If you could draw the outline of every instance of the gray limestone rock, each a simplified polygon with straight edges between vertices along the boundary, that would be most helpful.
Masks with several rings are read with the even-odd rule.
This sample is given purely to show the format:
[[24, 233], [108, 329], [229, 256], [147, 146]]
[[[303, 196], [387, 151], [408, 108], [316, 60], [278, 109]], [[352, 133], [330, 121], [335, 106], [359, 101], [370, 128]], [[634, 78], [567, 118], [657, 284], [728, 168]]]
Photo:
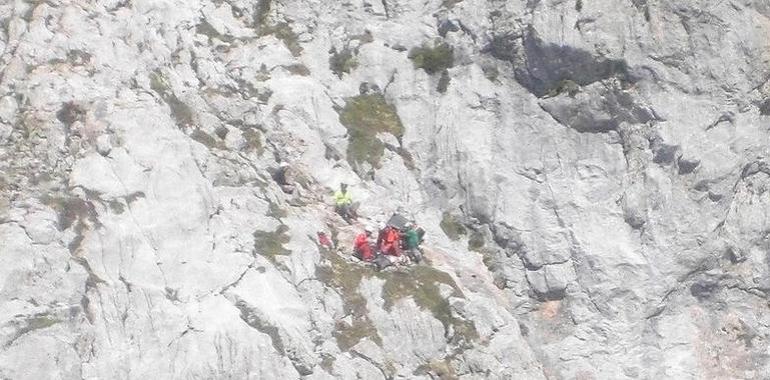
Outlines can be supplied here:
[[[319, 379], [527, 379], [768, 378], [770, 268], [768, 115], [770, 111], [770, 6], [761, 1], [633, 0], [628, 2], [460, 0], [356, 2], [201, 0], [181, 2], [134, 0], [93, 2], [13, 1], [0, 4], [0, 379], [158, 378]], [[395, 211], [417, 221], [426, 230], [422, 264], [377, 272], [350, 257], [353, 238], [366, 226], [385, 221]], [[331, 194], [345, 181], [362, 216], [350, 226], [334, 214]], [[290, 167], [291, 190], [273, 177], [278, 167]], [[334, 238], [335, 250], [318, 244], [319, 230]]]

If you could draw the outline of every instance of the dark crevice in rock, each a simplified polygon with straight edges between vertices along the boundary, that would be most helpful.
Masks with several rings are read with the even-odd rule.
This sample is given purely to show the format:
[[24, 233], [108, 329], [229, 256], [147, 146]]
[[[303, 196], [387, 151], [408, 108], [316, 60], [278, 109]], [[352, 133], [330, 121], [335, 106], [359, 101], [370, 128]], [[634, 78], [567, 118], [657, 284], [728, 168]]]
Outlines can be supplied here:
[[706, 130], [709, 130], [723, 123], [728, 123], [732, 125], [735, 123], [735, 116], [733, 112], [727, 112], [723, 113], [718, 119], [706, 127]]
[[239, 300], [233, 305], [240, 310], [240, 318], [251, 327], [262, 333], [267, 335], [269, 337], [274, 348], [280, 355], [285, 355], [286, 352], [284, 344], [277, 327], [260, 318], [244, 301]]

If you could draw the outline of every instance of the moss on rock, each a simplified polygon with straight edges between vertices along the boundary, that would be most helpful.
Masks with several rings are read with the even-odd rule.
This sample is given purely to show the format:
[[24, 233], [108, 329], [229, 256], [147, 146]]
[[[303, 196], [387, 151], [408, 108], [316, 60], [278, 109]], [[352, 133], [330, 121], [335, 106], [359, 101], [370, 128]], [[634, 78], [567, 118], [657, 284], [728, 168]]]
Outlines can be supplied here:
[[285, 233], [289, 230], [285, 225], [279, 225], [274, 232], [270, 232], [257, 230], [253, 233], [254, 239], [254, 248], [256, 253], [264, 256], [273, 261], [275, 260], [276, 256], [284, 256], [292, 254], [291, 250], [286, 249], [283, 245], [289, 242], [291, 238]]
[[449, 212], [444, 212], [440, 223], [440, 227], [448, 237], [452, 240], [459, 240], [461, 235], [465, 235], [466, 231], [465, 227], [456, 219], [456, 217]]
[[374, 325], [368, 317], [367, 310], [367, 301], [358, 290], [363, 277], [372, 275], [371, 269], [348, 262], [337, 254], [330, 254], [329, 259], [329, 265], [316, 267], [316, 275], [319, 280], [336, 289], [342, 297], [344, 312], [352, 317], [352, 325], [344, 322], [338, 322], [333, 335], [342, 351], [347, 351], [363, 339], [368, 338], [378, 345], [382, 345], [382, 341]]
[[479, 251], [485, 246], [485, 242], [484, 237], [481, 233], [477, 231], [473, 231], [470, 236], [468, 242], [468, 249], [472, 251]]
[[349, 73], [358, 66], [358, 62], [352, 49], [345, 48], [338, 52], [335, 49], [329, 59], [330, 69], [341, 79], [344, 73]]
[[292, 55], [296, 57], [300, 55], [303, 50], [298, 40], [298, 36], [296, 34], [291, 28], [288, 23], [283, 22], [269, 26], [264, 26], [260, 31], [260, 36], [272, 35], [283, 42]]
[[151, 89], [157, 93], [168, 105], [171, 111], [172, 118], [175, 120], [178, 127], [183, 128], [194, 124], [194, 111], [186, 104], [179, 99], [173, 92], [165, 77], [160, 70], [151, 72], [149, 77]]
[[382, 293], [386, 310], [390, 310], [397, 300], [410, 296], [420, 308], [428, 311], [443, 324], [448, 338], [455, 342], [463, 341], [467, 342], [477, 340], [478, 334], [473, 323], [454, 316], [448, 300], [441, 293], [441, 284], [447, 285], [453, 289], [451, 296], [464, 298], [463, 294], [451, 276], [447, 273], [425, 265], [415, 265], [405, 272], [400, 271], [379, 273], [376, 275], [386, 281], [383, 287]]
[[454, 65], [454, 50], [448, 43], [439, 43], [432, 47], [426, 44], [412, 49], [409, 54], [409, 58], [413, 61], [414, 67], [421, 68], [431, 75], [442, 72]]
[[363, 163], [368, 163], [375, 168], [379, 168], [381, 159], [384, 153], [385, 146], [383, 142], [377, 138], [377, 133], [389, 133], [399, 139], [403, 136], [404, 129], [395, 107], [387, 102], [382, 94], [375, 93], [361, 95], [348, 99], [346, 105], [340, 112], [340, 122], [348, 129], [349, 141], [347, 152], [347, 157], [350, 164], [355, 167], [359, 167]]

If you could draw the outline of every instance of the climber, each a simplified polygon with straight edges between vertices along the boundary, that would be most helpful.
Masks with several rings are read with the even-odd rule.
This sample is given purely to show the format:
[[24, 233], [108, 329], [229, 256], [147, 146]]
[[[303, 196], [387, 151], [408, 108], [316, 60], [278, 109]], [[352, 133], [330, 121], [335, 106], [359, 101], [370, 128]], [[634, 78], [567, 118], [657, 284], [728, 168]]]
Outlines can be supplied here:
[[370, 261], [374, 259], [374, 254], [373, 256], [370, 240], [369, 240], [373, 232], [371, 228], [367, 226], [365, 229], [365, 231], [357, 236], [354, 242], [354, 256], [364, 261]]
[[419, 238], [417, 227], [413, 223], [407, 224], [406, 230], [403, 237], [404, 243], [404, 247], [410, 259], [416, 263], [419, 263], [421, 260], [421, 253], [419, 249], [419, 245], [421, 241], [420, 236]]
[[340, 186], [340, 190], [334, 193], [335, 210], [344, 220], [350, 224], [356, 217], [351, 196], [347, 190], [347, 184], [341, 182]]
[[324, 231], [318, 231], [317, 234], [318, 239], [318, 243], [321, 247], [325, 248], [330, 251], [334, 249], [334, 245], [327, 235]]
[[391, 256], [400, 257], [401, 255], [400, 249], [401, 239], [400, 232], [395, 228], [389, 225], [383, 231], [383, 238], [381, 243], [380, 250], [383, 254]]

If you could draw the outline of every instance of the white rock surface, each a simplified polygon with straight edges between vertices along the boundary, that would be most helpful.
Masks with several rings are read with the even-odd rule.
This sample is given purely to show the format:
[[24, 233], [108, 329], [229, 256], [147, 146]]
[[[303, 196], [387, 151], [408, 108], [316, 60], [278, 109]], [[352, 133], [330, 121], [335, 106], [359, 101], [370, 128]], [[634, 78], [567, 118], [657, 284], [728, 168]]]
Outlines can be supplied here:
[[[770, 6], [761, 1], [633, 0], [629, 2], [461, 0], [338, 2], [288, 0], [42, 2], [14, 0], [0, 4], [0, 379], [205, 378], [272, 379], [649, 379], [770, 378], [769, 234]], [[353, 237], [365, 223], [381, 222], [398, 209], [426, 229], [425, 264], [378, 273], [346, 258]], [[341, 182], [349, 183], [365, 219], [350, 227], [333, 213], [330, 196]], [[450, 46], [452, 63], [418, 68], [415, 47]], [[380, 123], [399, 118], [404, 134], [350, 129], [351, 119]], [[326, 252], [316, 244], [316, 231], [332, 232], [342, 252]], [[272, 178], [283, 162], [292, 169], [292, 192]], [[355, 165], [355, 153], [381, 159]]]

